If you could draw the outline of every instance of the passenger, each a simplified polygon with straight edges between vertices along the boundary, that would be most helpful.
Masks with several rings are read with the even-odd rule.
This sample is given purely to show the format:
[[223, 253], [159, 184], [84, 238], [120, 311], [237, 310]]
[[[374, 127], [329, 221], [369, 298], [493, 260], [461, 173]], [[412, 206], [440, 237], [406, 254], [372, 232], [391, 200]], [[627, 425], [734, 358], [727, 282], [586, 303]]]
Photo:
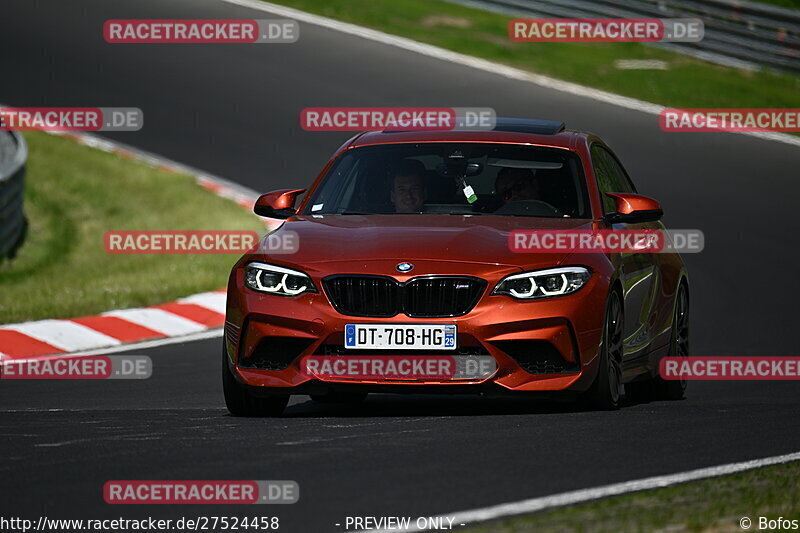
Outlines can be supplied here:
[[496, 194], [506, 202], [533, 200], [539, 200], [539, 185], [533, 170], [524, 168], [503, 167], [498, 173], [495, 183]]
[[427, 191], [424, 180], [425, 172], [425, 167], [421, 162], [414, 160], [407, 159], [402, 161], [393, 178], [392, 187], [390, 194], [391, 201], [394, 206], [397, 213], [418, 213], [422, 211], [425, 202], [427, 198]]

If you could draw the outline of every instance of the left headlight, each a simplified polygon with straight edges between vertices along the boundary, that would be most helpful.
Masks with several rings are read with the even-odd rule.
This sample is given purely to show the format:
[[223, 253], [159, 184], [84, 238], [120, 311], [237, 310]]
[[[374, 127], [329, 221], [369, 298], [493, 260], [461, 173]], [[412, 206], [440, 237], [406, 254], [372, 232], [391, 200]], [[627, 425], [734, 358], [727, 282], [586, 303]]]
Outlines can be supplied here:
[[245, 269], [245, 283], [251, 289], [256, 291], [284, 296], [295, 296], [307, 292], [317, 292], [311, 278], [305, 273], [279, 266], [262, 263], [249, 263]]
[[569, 294], [578, 290], [587, 283], [590, 278], [590, 271], [583, 267], [564, 267], [523, 273], [509, 276], [501, 280], [494, 289], [492, 294], [506, 294], [515, 298], [525, 300], [547, 298]]

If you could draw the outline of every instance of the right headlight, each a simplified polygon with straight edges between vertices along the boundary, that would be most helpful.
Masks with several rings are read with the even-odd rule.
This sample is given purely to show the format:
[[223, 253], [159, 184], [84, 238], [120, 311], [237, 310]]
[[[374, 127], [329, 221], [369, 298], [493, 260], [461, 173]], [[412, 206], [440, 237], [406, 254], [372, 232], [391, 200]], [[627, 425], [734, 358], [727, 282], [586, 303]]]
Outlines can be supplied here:
[[275, 265], [254, 262], [247, 265], [245, 269], [245, 283], [250, 289], [260, 292], [285, 296], [295, 296], [307, 292], [317, 292], [311, 279], [306, 273]]
[[583, 267], [561, 267], [551, 269], [527, 272], [512, 275], [502, 279], [493, 290], [492, 294], [505, 294], [523, 300], [547, 298], [569, 294], [578, 290], [587, 283], [590, 278], [590, 271]]

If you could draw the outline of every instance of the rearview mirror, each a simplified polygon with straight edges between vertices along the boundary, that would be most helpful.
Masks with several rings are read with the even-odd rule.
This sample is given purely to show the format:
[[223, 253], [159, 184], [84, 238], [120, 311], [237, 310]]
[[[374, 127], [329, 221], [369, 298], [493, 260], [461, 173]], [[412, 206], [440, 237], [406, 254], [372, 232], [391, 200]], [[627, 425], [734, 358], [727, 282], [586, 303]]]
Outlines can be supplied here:
[[259, 197], [255, 204], [253, 209], [256, 214], [260, 216], [279, 219], [285, 219], [296, 214], [294, 206], [297, 196], [305, 192], [307, 189], [285, 189], [268, 192]]
[[437, 174], [443, 177], [452, 177], [454, 178], [469, 177], [477, 175], [481, 173], [483, 169], [482, 165], [478, 163], [467, 163], [466, 165], [459, 163], [439, 163], [436, 168]]
[[631, 193], [604, 193], [615, 200], [615, 211], [606, 214], [604, 218], [609, 224], [623, 223], [632, 224], [659, 221], [663, 215], [662, 209], [658, 201], [648, 197]]

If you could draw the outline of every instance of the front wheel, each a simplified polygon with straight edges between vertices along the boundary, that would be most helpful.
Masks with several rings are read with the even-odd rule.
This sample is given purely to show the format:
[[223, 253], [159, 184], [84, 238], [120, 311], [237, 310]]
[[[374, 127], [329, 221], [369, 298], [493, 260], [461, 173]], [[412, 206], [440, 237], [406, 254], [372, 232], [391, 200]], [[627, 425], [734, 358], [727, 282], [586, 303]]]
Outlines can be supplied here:
[[278, 416], [284, 411], [289, 399], [288, 395], [260, 397], [254, 395], [237, 381], [231, 372], [225, 347], [223, 342], [222, 359], [222, 381], [225, 400], [227, 408], [232, 415], [243, 417], [271, 417]]
[[621, 370], [623, 347], [623, 310], [618, 292], [614, 291], [610, 295], [606, 307], [605, 319], [600, 349], [597, 375], [591, 387], [583, 394], [581, 399], [588, 407], [598, 410], [614, 410], [619, 408], [620, 394]]

